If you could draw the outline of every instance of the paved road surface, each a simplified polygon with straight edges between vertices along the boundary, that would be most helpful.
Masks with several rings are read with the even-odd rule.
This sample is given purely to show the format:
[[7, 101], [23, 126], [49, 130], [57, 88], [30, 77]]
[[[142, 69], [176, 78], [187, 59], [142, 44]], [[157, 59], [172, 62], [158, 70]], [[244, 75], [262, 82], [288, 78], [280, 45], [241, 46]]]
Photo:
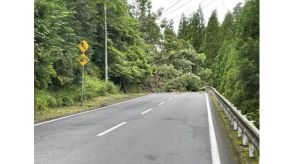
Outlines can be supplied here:
[[[209, 131], [208, 112], [206, 101], [206, 94], [203, 92], [195, 93], [164, 93], [152, 94], [130, 101], [109, 107], [46, 123], [35, 126], [35, 163], [38, 164], [102, 164], [217, 164], [217, 162], [213, 163], [212, 152], [211, 135]], [[217, 147], [219, 159], [219, 163], [226, 164], [233, 164], [237, 163], [236, 157], [231, 144], [223, 128], [223, 125], [214, 108], [210, 105]]]

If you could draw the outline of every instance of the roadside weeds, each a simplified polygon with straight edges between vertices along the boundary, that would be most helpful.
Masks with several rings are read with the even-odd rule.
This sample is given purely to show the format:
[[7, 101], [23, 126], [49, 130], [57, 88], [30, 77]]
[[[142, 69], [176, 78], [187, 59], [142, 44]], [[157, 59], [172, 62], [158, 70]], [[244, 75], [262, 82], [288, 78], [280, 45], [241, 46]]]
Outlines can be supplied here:
[[99, 96], [94, 98], [90, 100], [84, 101], [83, 106], [80, 106], [80, 103], [78, 102], [73, 105], [69, 106], [52, 108], [48, 108], [47, 110], [35, 111], [34, 112], [34, 124], [39, 123], [53, 119], [54, 119], [70, 115], [75, 114], [82, 112], [96, 109], [102, 107], [111, 105], [117, 103], [132, 99], [143, 96], [149, 94], [147, 93], [138, 93], [136, 94], [120, 94], [103, 96]]

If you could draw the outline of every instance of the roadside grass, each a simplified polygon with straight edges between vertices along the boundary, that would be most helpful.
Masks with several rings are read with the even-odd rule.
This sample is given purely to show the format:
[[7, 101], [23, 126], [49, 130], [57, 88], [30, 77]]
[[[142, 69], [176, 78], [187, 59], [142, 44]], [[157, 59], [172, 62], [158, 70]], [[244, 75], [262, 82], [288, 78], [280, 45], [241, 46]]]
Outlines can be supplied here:
[[241, 138], [238, 137], [238, 133], [231, 126], [229, 121], [226, 117], [224, 113], [218, 104], [216, 98], [210, 94], [209, 95], [209, 96], [212, 101], [213, 106], [217, 111], [224, 123], [225, 127], [225, 129], [229, 135], [229, 137], [231, 141], [233, 144], [235, 151], [236, 151], [239, 158], [241, 164], [258, 164], [259, 162], [259, 157], [256, 152], [254, 153], [256, 153], [254, 158], [249, 157], [249, 153], [248, 148], [247, 146], [244, 146], [243, 147]]
[[84, 101], [83, 106], [80, 106], [80, 102], [77, 102], [72, 105], [63, 107], [49, 108], [45, 110], [36, 111], [35, 109], [34, 114], [34, 123], [38, 123], [61, 117], [62, 117], [86, 111], [95, 109], [101, 107], [106, 106], [124, 101], [135, 98], [143, 96], [149, 94], [147, 93], [137, 93], [135, 94], [116, 94], [103, 96], [99, 96], [91, 99], [91, 100]]

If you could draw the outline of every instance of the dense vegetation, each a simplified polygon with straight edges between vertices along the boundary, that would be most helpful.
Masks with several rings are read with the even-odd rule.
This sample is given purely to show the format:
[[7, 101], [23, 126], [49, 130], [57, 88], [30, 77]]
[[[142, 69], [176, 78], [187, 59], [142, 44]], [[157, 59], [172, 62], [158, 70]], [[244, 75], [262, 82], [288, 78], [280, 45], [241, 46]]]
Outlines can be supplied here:
[[[179, 37], [190, 41], [196, 50], [200, 52], [205, 53], [207, 58], [205, 64], [212, 72], [207, 80], [208, 84], [215, 87], [221, 92], [241, 110], [243, 114], [247, 114], [248, 118], [256, 121], [256, 125], [259, 126], [259, 0], [247, 0], [244, 5], [238, 4], [234, 9], [233, 13], [228, 12], [225, 17], [223, 22], [220, 24], [217, 17], [216, 11], [213, 11], [209, 19], [207, 26], [203, 29], [203, 16], [201, 16], [201, 8], [190, 18], [182, 17], [179, 29]], [[196, 40], [200, 40], [201, 37], [202, 42], [196, 42]]]
[[152, 91], [156, 92], [165, 91], [196, 91], [204, 85], [210, 85], [215, 87], [220, 91], [246, 114], [253, 119], [258, 121], [259, 93], [259, 0], [247, 0], [243, 7], [240, 4], [236, 6], [233, 13], [228, 13], [222, 23], [218, 22], [216, 11], [213, 12], [206, 27], [201, 6], [190, 16], [182, 15], [178, 35], [173, 31], [173, 20], [163, 20], [160, 24], [156, 23], [162, 15], [162, 8], [155, 13], [151, 11], [152, 4], [150, 0], [134, 0], [133, 4], [128, 4], [126, 0], [106, 1], [107, 12], [108, 38], [109, 83], [104, 81], [104, 37], [105, 33], [104, 26], [104, 0], [78, 0], [74, 1], [66, 0], [35, 0], [35, 54], [34, 58], [35, 110], [41, 110], [52, 107], [69, 105], [80, 100], [81, 67], [77, 61], [79, 54], [77, 45], [82, 39], [86, 39], [90, 45], [87, 55], [90, 59], [90, 63], [85, 66], [85, 98], [88, 99], [99, 95], [112, 94], [124, 92]]

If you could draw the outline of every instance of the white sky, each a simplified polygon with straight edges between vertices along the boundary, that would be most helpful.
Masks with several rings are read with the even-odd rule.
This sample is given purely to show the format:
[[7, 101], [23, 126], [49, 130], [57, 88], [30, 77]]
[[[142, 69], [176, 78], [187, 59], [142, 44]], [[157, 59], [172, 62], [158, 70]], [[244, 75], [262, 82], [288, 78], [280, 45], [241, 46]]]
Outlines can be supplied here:
[[[240, 2], [244, 3], [245, 0], [180, 0], [151, 0], [152, 2], [152, 9], [155, 13], [159, 8], [163, 7], [164, 9], [163, 15], [161, 19], [165, 18], [174, 20], [174, 28], [175, 32], [177, 32], [179, 24], [179, 23], [182, 13], [185, 13], [186, 16], [191, 14], [197, 10], [200, 3], [203, 10], [205, 21], [207, 23], [212, 11], [215, 9], [217, 10], [217, 14], [219, 19], [219, 23], [223, 21], [224, 17], [228, 10], [232, 11], [236, 4]], [[177, 2], [178, 1], [180, 1], [175, 5], [169, 9], [168, 8]], [[127, 0], [131, 2], [135, 0]], [[168, 9], [166, 12], [164, 11]]]

